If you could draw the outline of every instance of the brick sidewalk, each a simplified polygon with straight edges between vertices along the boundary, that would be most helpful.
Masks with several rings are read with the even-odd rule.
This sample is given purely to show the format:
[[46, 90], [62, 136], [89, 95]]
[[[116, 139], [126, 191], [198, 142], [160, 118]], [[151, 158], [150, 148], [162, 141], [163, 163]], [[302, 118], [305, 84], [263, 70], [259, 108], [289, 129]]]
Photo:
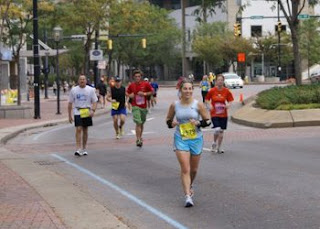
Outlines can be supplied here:
[[[61, 221], [42, 197], [17, 174], [6, 166], [0, 161], [0, 229], [29, 228], [54, 229], [58, 228], [60, 229], [65, 228]], [[60, 107], [61, 115], [56, 115], [57, 107], [56, 97], [48, 99], [40, 98], [40, 111], [41, 119], [0, 119], [0, 129], [8, 127], [34, 123], [39, 123], [45, 121], [61, 119], [67, 119], [68, 116], [67, 111], [67, 95], [61, 95]], [[23, 104], [34, 108], [34, 100], [32, 100], [23, 102]]]
[[36, 191], [31, 187], [18, 175], [0, 162], [0, 228], [3, 229], [27, 228], [56, 229], [61, 229], [66, 228], [50, 207]]
[[[45, 121], [61, 119], [66, 119], [68, 118], [67, 105], [67, 95], [63, 95], [61, 96], [60, 105], [60, 110], [61, 114], [59, 115], [56, 114], [57, 110], [57, 101], [55, 97], [49, 98], [51, 99], [46, 99], [40, 98], [40, 115], [41, 119], [36, 119], [32, 118], [28, 119], [0, 119], [0, 129], [9, 127], [14, 126], [28, 124], [35, 123], [39, 123]], [[21, 104], [31, 107], [32, 107], [32, 111], [34, 115], [34, 100], [32, 99], [29, 101], [25, 101]]]

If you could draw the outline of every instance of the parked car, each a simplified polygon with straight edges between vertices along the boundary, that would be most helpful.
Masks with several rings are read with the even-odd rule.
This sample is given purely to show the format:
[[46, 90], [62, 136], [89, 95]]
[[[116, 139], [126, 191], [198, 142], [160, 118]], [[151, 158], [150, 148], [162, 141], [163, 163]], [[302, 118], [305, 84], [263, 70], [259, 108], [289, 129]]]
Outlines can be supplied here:
[[320, 82], [320, 73], [319, 72], [315, 72], [311, 74], [310, 78], [311, 82], [315, 83], [316, 82]]
[[229, 73], [225, 73], [221, 74], [225, 77], [225, 81], [224, 82], [226, 87], [231, 88], [236, 88], [238, 87], [243, 88], [244, 82], [241, 78], [240, 76], [239, 76], [235, 73], [227, 72]]

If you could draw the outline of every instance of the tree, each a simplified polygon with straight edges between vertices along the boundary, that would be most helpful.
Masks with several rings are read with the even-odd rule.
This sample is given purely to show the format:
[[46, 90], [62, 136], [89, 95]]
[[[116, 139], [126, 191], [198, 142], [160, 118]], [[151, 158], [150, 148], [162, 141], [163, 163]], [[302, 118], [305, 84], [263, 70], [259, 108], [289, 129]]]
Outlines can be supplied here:
[[301, 50], [301, 56], [306, 59], [308, 60], [308, 68], [314, 64], [319, 64], [320, 62], [320, 51], [318, 47], [320, 46], [320, 34], [318, 30], [320, 26], [320, 22], [316, 19], [311, 19], [303, 21], [300, 25], [299, 30], [299, 38]]
[[[284, 1], [279, 0], [278, 3], [282, 12], [283, 12], [288, 24], [291, 31], [292, 46], [294, 55], [294, 65], [296, 81], [297, 85], [301, 85], [302, 83], [301, 56], [300, 49], [299, 34], [298, 30], [299, 26], [299, 21], [298, 17], [304, 8], [306, 4], [306, 0], [288, 0], [284, 2]], [[309, 0], [309, 4], [312, 6], [318, 3], [320, 1], [316, 0]]]
[[[137, 3], [131, 0], [127, 0], [111, 5], [110, 30], [110, 38], [114, 40], [114, 46], [111, 57], [113, 56], [118, 62], [129, 66], [129, 68], [134, 67], [162, 65], [162, 64], [169, 65], [175, 64], [176, 49], [175, 47], [179, 40], [179, 31], [174, 23], [173, 19], [169, 19], [168, 11], [145, 2], [141, 3]], [[147, 46], [144, 50], [141, 45], [141, 39], [145, 36], [147, 40]], [[126, 37], [117, 36], [125, 33]]]
[[228, 26], [227, 23], [221, 22], [217, 22], [213, 23], [208, 23], [198, 26], [195, 32], [194, 38], [192, 46], [195, 53], [198, 54], [200, 59], [208, 63], [212, 69], [216, 70], [222, 67], [227, 68], [232, 65], [237, 59], [237, 53], [241, 52], [245, 52], [249, 53], [252, 49], [253, 50], [251, 42], [241, 37], [234, 37], [232, 32], [228, 30]]
[[71, 1], [62, 2], [56, 5], [56, 10], [58, 13], [56, 19], [62, 26], [70, 31], [76, 32], [86, 35], [84, 46], [84, 71], [87, 75], [89, 71], [89, 52], [92, 46], [93, 41], [95, 33], [95, 31], [104, 30], [108, 30], [109, 10], [111, 4], [117, 0], [73, 0]]
[[[32, 30], [31, 24], [33, 19], [33, 7], [32, 0], [11, 0], [9, 5], [7, 1], [8, 7], [7, 16], [5, 19], [5, 23], [3, 26], [7, 27], [8, 32], [6, 37], [2, 37], [3, 41], [7, 44], [12, 48], [13, 58], [16, 63], [18, 67], [17, 85], [18, 91], [18, 105], [21, 105], [20, 74], [21, 71], [20, 66], [20, 52], [24, 45], [25, 45], [27, 36], [31, 34]], [[50, 0], [43, 0], [39, 5], [39, 11], [45, 12], [54, 10]]]
[[197, 0], [200, 2], [201, 1], [201, 2], [200, 6], [196, 9], [194, 10], [193, 14], [197, 16], [196, 21], [200, 22], [201, 23], [207, 23], [208, 14], [211, 16], [216, 13], [215, 11], [217, 7], [221, 8], [226, 1], [227, 0]]

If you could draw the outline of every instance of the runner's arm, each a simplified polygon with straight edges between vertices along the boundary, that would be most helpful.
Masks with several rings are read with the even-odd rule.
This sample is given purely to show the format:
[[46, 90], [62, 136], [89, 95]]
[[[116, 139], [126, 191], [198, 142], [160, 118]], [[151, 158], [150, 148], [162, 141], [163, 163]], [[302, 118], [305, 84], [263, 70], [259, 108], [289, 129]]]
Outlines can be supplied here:
[[166, 119], [166, 122], [168, 126], [168, 128], [173, 128], [179, 124], [178, 122], [174, 121], [173, 120], [173, 119], [175, 115], [175, 105], [176, 104], [172, 103], [169, 108]]

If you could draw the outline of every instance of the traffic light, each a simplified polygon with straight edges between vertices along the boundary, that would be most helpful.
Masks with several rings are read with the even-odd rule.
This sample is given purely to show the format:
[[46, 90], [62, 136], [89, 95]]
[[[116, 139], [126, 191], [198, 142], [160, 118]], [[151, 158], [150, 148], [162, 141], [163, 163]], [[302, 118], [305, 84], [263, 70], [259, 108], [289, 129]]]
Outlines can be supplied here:
[[282, 25], [281, 21], [278, 21], [277, 26], [277, 31], [280, 32], [282, 31]]
[[142, 41], [142, 48], [145, 49], [147, 44], [147, 42], [146, 38], [143, 38]]
[[236, 37], [240, 37], [241, 35], [241, 24], [238, 22], [234, 24], [234, 36]]
[[107, 43], [109, 51], [110, 50], [112, 50], [113, 46], [112, 48], [113, 42], [112, 40], [108, 40]]

